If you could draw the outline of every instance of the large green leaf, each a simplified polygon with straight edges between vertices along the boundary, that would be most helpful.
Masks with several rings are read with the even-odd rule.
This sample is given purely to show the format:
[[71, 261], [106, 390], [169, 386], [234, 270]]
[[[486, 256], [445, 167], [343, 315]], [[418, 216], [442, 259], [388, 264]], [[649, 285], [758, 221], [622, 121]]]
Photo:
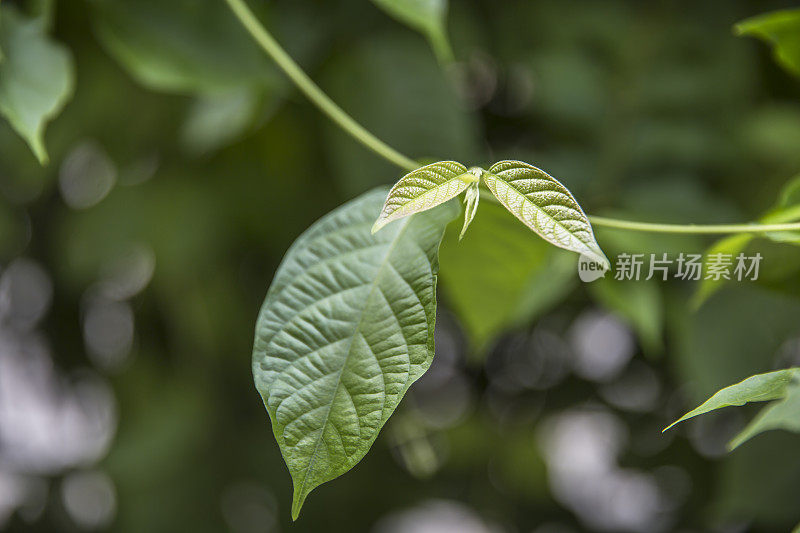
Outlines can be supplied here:
[[800, 376], [800, 370], [794, 368], [794, 379], [785, 389], [781, 400], [772, 403], [763, 409], [751, 423], [729, 443], [729, 448], [734, 449], [753, 437], [766, 431], [778, 429], [783, 429], [800, 434], [800, 385], [797, 380]]
[[275, 276], [258, 319], [253, 357], [254, 380], [271, 418], [274, 434], [295, 484], [292, 513], [295, 519], [310, 490], [350, 470], [366, 453], [407, 390], [429, 367], [434, 353], [435, 294], [438, 266], [438, 248], [446, 225], [457, 213], [456, 206], [450, 204], [407, 218], [374, 235], [369, 230], [384, 200], [385, 188], [364, 195], [329, 214], [304, 233], [289, 250]]
[[478, 182], [479, 176], [469, 173], [464, 165], [451, 161], [443, 161], [424, 166], [409, 173], [399, 180], [390, 191], [378, 218], [373, 225], [372, 232], [375, 233], [390, 222], [412, 214], [430, 209], [447, 201], [464, 191], [470, 183]]
[[448, 0], [373, 0], [371, 1], [397, 20], [422, 33], [428, 38], [439, 60], [444, 63], [453, 61], [453, 52], [447, 36], [446, 25], [446, 20], [448, 8]]
[[776, 61], [793, 74], [800, 76], [800, 9], [792, 9], [768, 13], [747, 19], [735, 25], [734, 29], [737, 34], [757, 37], [774, 46], [774, 54]]
[[675, 425], [690, 418], [718, 409], [731, 406], [740, 406], [747, 403], [774, 400], [786, 397], [788, 389], [794, 380], [800, 379], [800, 369], [793, 368], [752, 376], [738, 383], [720, 390], [700, 406], [684, 415], [665, 429], [669, 429]]
[[74, 84], [72, 58], [67, 50], [47, 37], [43, 21], [25, 18], [9, 5], [3, 5], [0, 9], [0, 49], [2, 53], [0, 60], [0, 114], [6, 117], [14, 129], [25, 139], [40, 162], [45, 165], [49, 158], [44, 143], [44, 134], [46, 123], [58, 114], [71, 94]]
[[502, 161], [493, 165], [484, 175], [484, 181], [492, 192], [506, 208], [527, 226], [547, 241], [559, 247], [579, 253], [598, 263], [606, 270], [611, 268], [608, 260], [596, 242], [590, 222], [577, 202], [567, 188], [547, 173], [529, 164], [517, 161]]

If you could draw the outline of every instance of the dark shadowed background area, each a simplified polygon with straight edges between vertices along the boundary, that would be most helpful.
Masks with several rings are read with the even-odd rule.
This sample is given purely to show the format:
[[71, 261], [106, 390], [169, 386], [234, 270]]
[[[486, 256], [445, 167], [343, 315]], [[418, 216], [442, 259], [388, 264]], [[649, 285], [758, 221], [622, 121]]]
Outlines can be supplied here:
[[[500, 209], [485, 202], [460, 246], [457, 220], [442, 244], [436, 355], [432, 368], [411, 390], [364, 460], [348, 474], [313, 491], [297, 523], [290, 520], [291, 483], [250, 372], [255, 317], [283, 253], [305, 228], [336, 206], [376, 186], [395, 182], [403, 173], [357, 144], [308, 103], [254, 45], [221, 0], [95, 0], [57, 2], [51, 35], [74, 56], [75, 93], [45, 134], [51, 163], [43, 167], [5, 120], [0, 120], [0, 531], [238, 532], [511, 533], [789, 531], [800, 519], [800, 435], [781, 432], [766, 433], [729, 454], [724, 447], [756, 411], [746, 408], [701, 417], [662, 435], [663, 427], [718, 389], [753, 374], [800, 363], [800, 248], [755, 241], [750, 248], [765, 255], [759, 282], [730, 283], [693, 312], [691, 281], [579, 282], [574, 257], [548, 246]], [[374, 133], [402, 152], [424, 160], [453, 159], [482, 166], [509, 157], [537, 165], [566, 183], [588, 212], [648, 221], [715, 223], [753, 220], [772, 205], [783, 184], [800, 172], [800, 82], [775, 63], [766, 44], [731, 33], [734, 22], [793, 3], [774, 1], [629, 2], [452, 0], [448, 23], [457, 62], [442, 67], [425, 39], [365, 0], [251, 0], [265, 25], [332, 98]], [[654, 235], [597, 229], [598, 242], [609, 253], [698, 252], [714, 241], [707, 237]], [[30, 15], [38, 2], [3, 0], [3, 6]]]

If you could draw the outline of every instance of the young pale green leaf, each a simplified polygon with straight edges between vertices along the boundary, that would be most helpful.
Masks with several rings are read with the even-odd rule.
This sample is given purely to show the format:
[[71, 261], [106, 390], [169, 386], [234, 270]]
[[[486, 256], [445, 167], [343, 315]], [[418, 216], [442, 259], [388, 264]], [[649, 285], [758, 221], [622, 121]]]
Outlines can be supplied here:
[[774, 46], [774, 54], [776, 61], [793, 74], [800, 76], [800, 9], [792, 9], [768, 13], [747, 19], [735, 25], [734, 29], [737, 34], [757, 37]]
[[274, 434], [294, 482], [292, 515], [295, 520], [308, 494], [314, 488], [346, 472], [362, 459], [412, 383], [426, 371], [433, 359], [438, 249], [445, 227], [457, 214], [456, 206], [451, 204], [408, 218], [376, 235], [370, 233], [372, 218], [381, 205], [385, 188], [368, 193], [337, 209], [313, 225], [294, 243], [279, 267], [258, 318], [253, 357], [253, 378], [270, 416]]
[[766, 431], [780, 429], [800, 433], [800, 384], [795, 380], [787, 388], [783, 399], [770, 404], [762, 410], [750, 424], [729, 443], [728, 447], [731, 451], [753, 437]]
[[465, 196], [465, 205], [464, 222], [459, 237], [459, 241], [462, 240], [468, 228], [474, 219], [479, 203], [480, 195], [479, 182], [475, 181], [467, 190]]
[[446, 25], [446, 19], [448, 8], [448, 0], [372, 0], [372, 2], [399, 21], [424, 34], [430, 42], [440, 62], [447, 63], [453, 61], [453, 52], [447, 36]]
[[11, 6], [5, 4], [0, 7], [0, 50], [4, 51], [0, 65], [0, 114], [6, 117], [11, 125], [26, 141], [42, 165], [48, 162], [48, 157], [44, 142], [44, 134], [46, 123], [58, 114], [71, 94], [74, 85], [72, 58], [67, 50], [47, 37], [42, 21], [24, 17]]
[[390, 191], [379, 215], [372, 228], [372, 232], [375, 233], [392, 221], [405, 217], [412, 214], [430, 209], [458, 195], [479, 178], [469, 172], [465, 166], [452, 160], [430, 164], [413, 171], [401, 178]]
[[719, 391], [697, 408], [687, 413], [667, 427], [664, 432], [681, 422], [699, 415], [724, 407], [745, 405], [746, 403], [766, 401], [780, 399], [785, 397], [790, 386], [795, 380], [800, 379], [800, 368], [791, 368], [752, 376], [738, 383], [725, 388]]
[[545, 172], [529, 164], [518, 161], [504, 161], [494, 164], [484, 176], [484, 181], [492, 192], [506, 208], [527, 226], [547, 241], [559, 247], [579, 253], [598, 263], [606, 270], [610, 269], [609, 261], [596, 242], [590, 222], [573, 196], [562, 184]]

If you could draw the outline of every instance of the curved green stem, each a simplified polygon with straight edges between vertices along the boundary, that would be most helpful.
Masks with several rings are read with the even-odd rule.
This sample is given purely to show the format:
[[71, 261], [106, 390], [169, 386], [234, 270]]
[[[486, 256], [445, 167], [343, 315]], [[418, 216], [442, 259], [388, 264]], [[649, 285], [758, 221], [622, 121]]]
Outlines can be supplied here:
[[800, 231], [800, 223], [772, 224], [749, 223], [745, 224], [714, 224], [710, 225], [649, 223], [629, 221], [597, 216], [588, 216], [594, 226], [648, 232], [682, 234], [723, 234], [746, 233], [758, 233], [792, 231]]
[[344, 130], [365, 146], [383, 158], [404, 169], [410, 171], [420, 166], [416, 161], [400, 153], [376, 137], [353, 119], [325, 94], [292, 59], [274, 39], [258, 20], [243, 0], [226, 0], [228, 5], [243, 25], [263, 49], [277, 64], [294, 83], [319, 109]]
[[[763, 224], [759, 223], [735, 224], [673, 224], [638, 222], [591, 215], [587, 215], [593, 226], [645, 232], [679, 234], [705, 234], [709, 235], [716, 234], [759, 233], [791, 231], [800, 231], [800, 223]], [[480, 192], [482, 197], [495, 203], [500, 203], [489, 190], [481, 188]]]
[[[389, 146], [359, 124], [326, 95], [292, 59], [261, 24], [243, 0], [225, 0], [238, 19], [263, 49], [306, 96], [326, 115], [363, 145], [388, 161], [407, 171], [415, 170], [420, 164]], [[800, 231], [800, 223], [770, 224], [730, 224], [708, 225], [663, 224], [628, 221], [596, 216], [589, 216], [590, 221], [596, 226], [647, 232], [686, 234], [712, 234], [757, 233], [792, 231]], [[481, 196], [497, 201], [488, 191], [481, 189]], [[452, 52], [440, 50], [442, 57], [452, 56]]]

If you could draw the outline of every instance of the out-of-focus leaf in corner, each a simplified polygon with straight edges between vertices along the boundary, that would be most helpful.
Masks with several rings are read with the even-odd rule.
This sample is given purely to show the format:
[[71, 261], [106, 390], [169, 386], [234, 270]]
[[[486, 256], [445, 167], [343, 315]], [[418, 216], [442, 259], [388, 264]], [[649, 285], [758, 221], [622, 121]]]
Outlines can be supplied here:
[[234, 87], [268, 85], [277, 78], [277, 73], [267, 58], [247, 34], [222, 2], [209, 3], [202, 0], [184, 0], [165, 2], [158, 0], [90, 0], [94, 11], [94, 25], [97, 36], [106, 49], [139, 82], [152, 89], [167, 92], [189, 94], [199, 91], [227, 89]]
[[480, 352], [494, 336], [508, 329], [525, 324], [564, 297], [573, 286], [577, 277], [574, 256], [553, 246], [534, 235], [500, 205], [486, 202], [477, 213], [468, 233], [462, 241], [458, 241], [460, 221], [452, 223], [445, 235], [440, 253], [442, 286], [446, 300], [462, 322], [474, 349]]
[[438, 59], [443, 65], [453, 61], [454, 55], [447, 34], [446, 24], [447, 22], [448, 0], [371, 0], [375, 4], [397, 20], [422, 33], [427, 37]]
[[654, 356], [660, 353], [663, 348], [663, 329], [664, 315], [662, 298], [658, 280], [616, 280], [609, 276], [597, 280], [588, 284], [588, 290], [601, 305], [621, 317], [631, 325], [636, 332], [647, 355]]
[[796, 381], [800, 371], [792, 369], [794, 373], [795, 381], [788, 386], [782, 399], [771, 403], [762, 410], [750, 424], [729, 443], [729, 448], [734, 449], [758, 434], [771, 430], [782, 429], [796, 433], [800, 433], [800, 384]]
[[698, 407], [687, 413], [667, 427], [665, 431], [679, 423], [691, 418], [719, 409], [732, 406], [741, 406], [747, 403], [767, 401], [786, 398], [790, 393], [790, 388], [795, 381], [800, 378], [800, 369], [792, 368], [752, 376], [740, 382], [722, 389]]
[[787, 70], [795, 75], [800, 77], [800, 9], [788, 9], [759, 15], [737, 23], [734, 27], [735, 34], [758, 37], [773, 46], [773, 53], [777, 62]]
[[26, 141], [41, 164], [47, 164], [48, 156], [44, 141], [45, 125], [59, 113], [72, 93], [74, 82], [72, 58], [66, 48], [47, 37], [43, 21], [24, 17], [12, 6], [5, 4], [0, 9], [0, 49], [3, 55], [0, 64], [0, 112]]
[[224, 145], [242, 134], [252, 122], [259, 109], [259, 99], [278, 99], [283, 95], [286, 85], [266, 56], [237, 22], [223, 2], [205, 2], [198, 0], [163, 2], [156, 0], [93, 0], [95, 32], [104, 47], [139, 83], [153, 90], [197, 97], [182, 128], [182, 144], [191, 153], [204, 152]]

